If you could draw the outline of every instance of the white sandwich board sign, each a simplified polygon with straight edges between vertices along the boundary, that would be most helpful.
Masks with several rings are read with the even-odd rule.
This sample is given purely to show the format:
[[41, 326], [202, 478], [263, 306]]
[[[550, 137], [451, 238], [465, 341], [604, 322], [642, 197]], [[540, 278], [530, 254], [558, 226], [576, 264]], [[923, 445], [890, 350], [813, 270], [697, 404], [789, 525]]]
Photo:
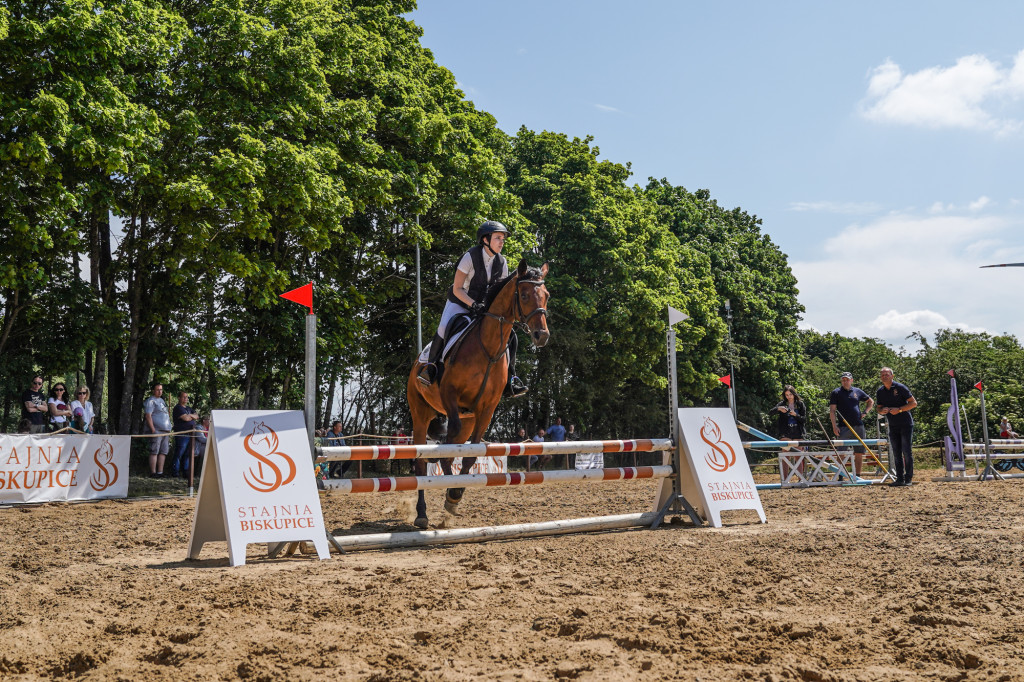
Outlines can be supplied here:
[[[722, 527], [721, 511], [748, 509], [756, 511], [762, 523], [767, 521], [742, 445], [732, 412], [727, 408], [680, 408], [678, 412], [678, 432], [683, 450], [681, 479], [683, 495], [712, 527]], [[658, 499], [667, 499], [664, 485]]]
[[196, 559], [206, 542], [227, 541], [231, 566], [245, 564], [247, 543], [308, 541], [313, 544], [320, 559], [329, 559], [326, 533], [313, 470], [312, 457], [302, 411], [261, 411], [215, 410], [211, 414], [211, 428], [206, 451], [188, 551], [189, 558]]

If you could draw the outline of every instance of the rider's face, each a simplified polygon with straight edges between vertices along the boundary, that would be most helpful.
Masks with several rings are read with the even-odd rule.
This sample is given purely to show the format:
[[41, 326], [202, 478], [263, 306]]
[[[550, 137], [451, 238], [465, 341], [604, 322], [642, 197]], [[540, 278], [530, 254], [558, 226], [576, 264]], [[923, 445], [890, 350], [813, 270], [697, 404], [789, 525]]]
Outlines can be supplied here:
[[495, 253], [501, 253], [505, 241], [506, 235], [503, 233], [495, 233], [489, 236], [489, 245], [491, 250]]

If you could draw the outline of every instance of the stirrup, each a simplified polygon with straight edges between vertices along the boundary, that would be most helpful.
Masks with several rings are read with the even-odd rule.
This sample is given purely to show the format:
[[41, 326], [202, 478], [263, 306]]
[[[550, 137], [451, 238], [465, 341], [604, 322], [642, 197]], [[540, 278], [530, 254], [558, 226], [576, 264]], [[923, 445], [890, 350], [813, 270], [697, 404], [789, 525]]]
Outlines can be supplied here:
[[518, 376], [513, 375], [509, 379], [504, 392], [505, 396], [514, 398], [524, 395], [528, 392], [528, 388], [521, 380]]
[[432, 363], [426, 363], [417, 376], [417, 378], [422, 385], [428, 386], [432, 385], [437, 375], [437, 367]]

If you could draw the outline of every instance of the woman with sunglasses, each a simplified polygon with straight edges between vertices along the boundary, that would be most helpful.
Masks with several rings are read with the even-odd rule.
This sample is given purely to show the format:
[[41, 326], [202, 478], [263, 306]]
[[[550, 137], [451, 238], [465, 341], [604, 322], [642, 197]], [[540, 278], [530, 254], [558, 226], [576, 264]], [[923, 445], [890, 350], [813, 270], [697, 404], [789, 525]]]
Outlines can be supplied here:
[[66, 387], [63, 383], [59, 382], [51, 387], [48, 403], [50, 418], [50, 427], [51, 431], [59, 430], [69, 425], [69, 419], [73, 414], [67, 403]]
[[86, 433], [93, 434], [94, 409], [90, 401], [91, 393], [87, 386], [82, 385], [76, 390], [75, 399], [71, 403], [71, 409], [73, 416], [73, 426], [77, 429]]

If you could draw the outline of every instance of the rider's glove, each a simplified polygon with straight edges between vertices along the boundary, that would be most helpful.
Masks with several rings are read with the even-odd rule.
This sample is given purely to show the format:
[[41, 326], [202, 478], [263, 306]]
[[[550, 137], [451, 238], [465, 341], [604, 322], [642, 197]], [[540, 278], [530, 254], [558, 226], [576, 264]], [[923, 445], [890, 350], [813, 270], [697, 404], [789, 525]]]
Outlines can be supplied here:
[[483, 302], [477, 301], [472, 304], [470, 308], [472, 315], [479, 315], [485, 311], [485, 307]]

